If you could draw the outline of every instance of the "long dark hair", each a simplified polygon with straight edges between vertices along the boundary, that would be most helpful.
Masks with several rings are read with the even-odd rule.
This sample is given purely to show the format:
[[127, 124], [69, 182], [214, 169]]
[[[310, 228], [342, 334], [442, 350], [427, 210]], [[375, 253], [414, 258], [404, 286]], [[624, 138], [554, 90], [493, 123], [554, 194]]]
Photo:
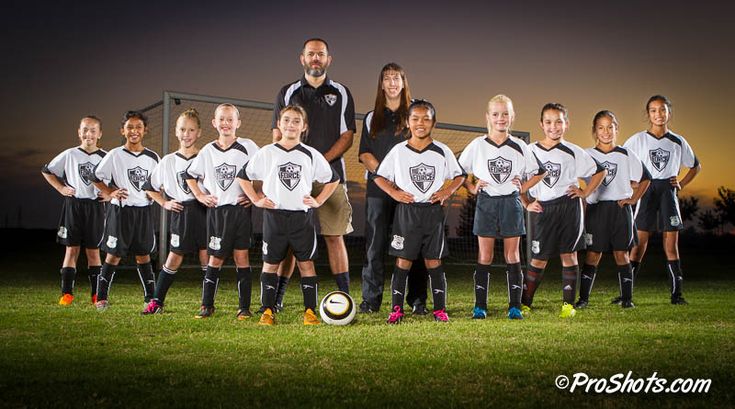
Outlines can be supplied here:
[[386, 72], [390, 71], [394, 71], [399, 73], [403, 82], [403, 87], [400, 97], [400, 104], [396, 113], [398, 117], [398, 122], [395, 135], [398, 135], [404, 131], [408, 114], [408, 109], [411, 99], [409, 84], [404, 70], [399, 64], [392, 62], [385, 65], [380, 72], [378, 80], [377, 91], [374, 109], [370, 125], [370, 137], [374, 139], [378, 133], [386, 127], [386, 119], [384, 114], [384, 110], [386, 106], [386, 99], [384, 90], [382, 88], [382, 83]]

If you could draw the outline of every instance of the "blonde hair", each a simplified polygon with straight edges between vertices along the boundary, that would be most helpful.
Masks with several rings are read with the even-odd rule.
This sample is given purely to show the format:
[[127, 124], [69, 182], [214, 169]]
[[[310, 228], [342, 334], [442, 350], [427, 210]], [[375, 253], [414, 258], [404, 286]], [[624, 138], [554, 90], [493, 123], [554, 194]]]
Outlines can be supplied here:
[[498, 94], [490, 99], [488, 102], [487, 106], [487, 110], [489, 113], [491, 105], [495, 103], [501, 103], [506, 104], [506, 105], [511, 113], [511, 116], [514, 116], [515, 114], [512, 100], [507, 96], [503, 94]]
[[222, 108], [229, 108], [234, 109], [237, 115], [237, 118], [240, 119], [240, 114], [239, 110], [235, 105], [228, 103], [223, 103], [219, 105], [218, 105], [214, 112], [216, 116], [216, 112]]
[[190, 119], [196, 122], [198, 128], [201, 128], [201, 122], [200, 117], [198, 111], [194, 108], [192, 107], [188, 109], [181, 113], [177, 119], [183, 118]]
[[304, 108], [298, 105], [290, 104], [281, 109], [278, 115], [279, 122], [284, 113], [291, 111], [295, 112], [301, 116], [304, 124], [308, 125], [308, 119], [307, 114]]

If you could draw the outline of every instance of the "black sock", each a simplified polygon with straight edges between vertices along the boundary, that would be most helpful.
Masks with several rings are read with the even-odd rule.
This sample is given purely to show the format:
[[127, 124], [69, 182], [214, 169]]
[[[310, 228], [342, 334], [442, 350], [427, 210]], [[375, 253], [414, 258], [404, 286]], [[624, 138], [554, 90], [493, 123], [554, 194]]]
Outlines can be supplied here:
[[76, 274], [76, 269], [72, 267], [62, 267], [60, 271], [61, 277], [61, 294], [73, 294], [74, 283]]
[[589, 301], [589, 297], [593, 286], [596, 275], [597, 270], [597, 266], [591, 265], [585, 263], [582, 269], [580, 277], [580, 292], [579, 299], [582, 301]]
[[273, 312], [275, 306], [276, 300], [276, 296], [279, 278], [275, 272], [273, 273], [262, 272], [260, 277], [261, 285], [261, 303], [263, 307], [270, 308]]
[[98, 275], [100, 274], [101, 266], [88, 266], [88, 277], [90, 285], [90, 290], [91, 296], [95, 296], [97, 293], [97, 289]]
[[638, 274], [641, 262], [639, 261], [630, 260], [630, 263], [632, 268], [632, 272], [634, 276]]
[[392, 295], [391, 297], [392, 307], [399, 306], [403, 311], [403, 306], [407, 284], [408, 275], [409, 271], [400, 268], [396, 266], [393, 273], [391, 280], [391, 291]]
[[433, 297], [433, 310], [436, 311], [445, 309], [446, 305], [446, 296], [447, 286], [443, 266], [440, 265], [438, 268], [427, 269], [429, 275], [430, 285]]
[[116, 266], [106, 263], [105, 262], [101, 268], [100, 273], [98, 277], [97, 294], [97, 301], [107, 300], [110, 287], [114, 278]]
[[276, 291], [275, 306], [282, 307], [283, 305], [283, 301], [285, 294], [290, 278], [286, 276], [278, 276], [278, 281]]
[[668, 260], [667, 263], [667, 269], [671, 278], [671, 298], [678, 298], [682, 296], [682, 291], [683, 273], [681, 269], [680, 260]]
[[477, 263], [476, 266], [473, 278], [474, 278], [475, 304], [476, 307], [487, 310], [488, 291], [489, 291], [490, 270], [491, 266]]
[[144, 298], [146, 303], [150, 301], [153, 297], [156, 282], [151, 263], [150, 262], [142, 264], [137, 264], [137, 268], [138, 274], [142, 284], [144, 291]]
[[521, 306], [522, 291], [523, 285], [523, 276], [520, 263], [507, 264], [507, 279], [509, 303], [510, 307], [520, 308]]
[[160, 305], [164, 304], [167, 293], [175, 278], [176, 270], [170, 270], [164, 265], [162, 269], [159, 274], [154, 294], [154, 298], [158, 301]]
[[544, 269], [535, 267], [531, 265], [529, 265], [526, 272], [524, 276], [524, 281], [522, 299], [522, 304], [530, 307], [533, 301], [536, 290], [540, 284], [544, 274]]
[[248, 266], [249, 267], [238, 268], [236, 269], [237, 285], [239, 301], [239, 308], [245, 310], [249, 310], [251, 303], [252, 281], [252, 269]]
[[342, 273], [336, 274], [334, 277], [339, 291], [341, 291], [349, 294], [349, 287], [350, 281], [349, 272], [344, 272]]
[[574, 304], [576, 292], [577, 277], [579, 273], [579, 265], [573, 265], [575, 266], [562, 267], [563, 289], [563, 301], [569, 304]]
[[202, 301], [202, 305], [206, 307], [214, 307], [214, 300], [216, 293], [218, 285], [219, 277], [221, 269], [213, 266], [208, 266], [203, 282]]
[[617, 268], [619, 282], [620, 288], [620, 295], [622, 301], [632, 301], [633, 281], [633, 272], [631, 264], [626, 264], [624, 265], [618, 265]]
[[312, 311], [316, 312], [316, 308], [318, 301], [317, 299], [318, 295], [318, 279], [316, 275], [311, 277], [301, 277], [301, 285], [304, 301], [304, 305], [305, 309], [312, 309]]

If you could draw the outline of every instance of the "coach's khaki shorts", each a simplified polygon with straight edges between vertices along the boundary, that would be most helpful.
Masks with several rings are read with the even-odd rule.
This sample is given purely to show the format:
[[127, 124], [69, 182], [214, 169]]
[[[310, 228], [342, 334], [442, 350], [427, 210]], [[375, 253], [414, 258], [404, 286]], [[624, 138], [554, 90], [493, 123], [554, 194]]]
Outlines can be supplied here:
[[[332, 194], [323, 205], [317, 209], [320, 228], [320, 234], [330, 236], [340, 236], [348, 234], [354, 230], [352, 224], [352, 208], [348, 199], [346, 185], [340, 183]], [[322, 191], [324, 184], [314, 182], [311, 195], [315, 198]]]

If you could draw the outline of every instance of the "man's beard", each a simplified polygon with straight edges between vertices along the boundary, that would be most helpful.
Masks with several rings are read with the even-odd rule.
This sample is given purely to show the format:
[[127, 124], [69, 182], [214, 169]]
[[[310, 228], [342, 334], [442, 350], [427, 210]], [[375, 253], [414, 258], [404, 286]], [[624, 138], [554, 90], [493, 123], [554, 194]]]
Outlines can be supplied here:
[[319, 68], [315, 68], [308, 65], [303, 65], [306, 74], [313, 77], [320, 77], [325, 74], [327, 70], [327, 66], [323, 66]]

